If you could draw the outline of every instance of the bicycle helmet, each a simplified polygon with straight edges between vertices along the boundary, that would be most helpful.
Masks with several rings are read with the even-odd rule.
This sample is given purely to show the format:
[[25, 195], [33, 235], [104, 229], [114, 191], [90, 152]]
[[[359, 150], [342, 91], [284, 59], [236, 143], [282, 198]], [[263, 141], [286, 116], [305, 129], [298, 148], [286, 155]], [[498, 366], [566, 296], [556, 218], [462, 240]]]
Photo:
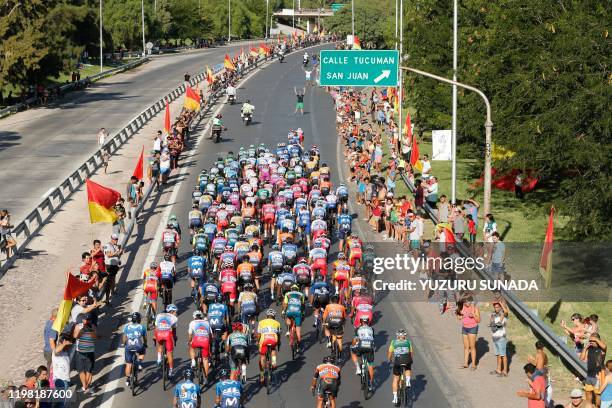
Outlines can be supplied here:
[[278, 251], [279, 250], [279, 246], [276, 244], [275, 243], [272, 247], [273, 252], [274, 251]]
[[219, 371], [219, 375], [220, 379], [224, 380], [228, 378], [229, 378], [229, 374], [227, 369], [224, 368]]
[[298, 259], [298, 263], [307, 263], [307, 259], [305, 257], [301, 257]]
[[131, 322], [134, 323], [139, 324], [141, 321], [141, 314], [138, 312], [133, 312], [130, 317]]
[[275, 318], [276, 316], [276, 312], [275, 310], [270, 308], [266, 312], [266, 317]]
[[156, 262], [151, 262], [150, 265], [150, 269], [157, 269], [158, 267], [158, 263]]
[[224, 234], [221, 232], [217, 232], [216, 237], [220, 238], [224, 237]]
[[346, 257], [346, 256], [343, 252], [339, 252], [341, 253], [338, 253], [337, 258], [339, 260], [345, 259]]
[[194, 377], [194, 375], [193, 371], [189, 368], [185, 370], [183, 377], [185, 381], [193, 381]]
[[171, 214], [169, 219], [172, 220], [177, 220], [177, 216], [173, 214]]
[[198, 310], [197, 310], [192, 313], [193, 319], [199, 319], [197, 320], [203, 319], [203, 315], [202, 311]]
[[323, 359], [323, 363], [326, 364], [333, 364], [334, 362], [334, 361], [333, 357], [329, 356], [325, 356]]
[[367, 324], [369, 321], [369, 317], [365, 315], [362, 315], [359, 320], [361, 322], [359, 323], [363, 323]]
[[231, 328], [232, 326], [232, 332], [242, 332], [243, 328], [242, 324], [239, 322], [233, 322]]
[[247, 290], [252, 290], [254, 287], [254, 285], [250, 283], [246, 283], [244, 286], [244, 289]]
[[331, 300], [332, 303], [338, 303], [339, 301], [339, 296], [337, 294], [333, 294], [335, 295], [332, 295], [330, 300]]
[[299, 289], [299, 285], [295, 284], [294, 283], [291, 287], [291, 290], [294, 291], [299, 291], [300, 287]]
[[176, 305], [172, 304], [168, 304], [166, 307], [166, 312], [168, 313], [173, 312], [177, 312], [178, 310]]
[[405, 329], [401, 329], [396, 332], [396, 338], [405, 337], [407, 336], [407, 333]]

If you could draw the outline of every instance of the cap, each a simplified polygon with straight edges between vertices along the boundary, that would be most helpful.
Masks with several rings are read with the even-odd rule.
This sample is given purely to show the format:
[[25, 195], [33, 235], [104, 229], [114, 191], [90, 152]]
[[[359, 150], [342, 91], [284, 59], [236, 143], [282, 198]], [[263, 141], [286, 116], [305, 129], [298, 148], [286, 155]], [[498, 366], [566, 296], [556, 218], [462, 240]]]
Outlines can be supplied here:
[[572, 390], [570, 393], [570, 398], [581, 398], [583, 397], [583, 393], [581, 389], [575, 388], [576, 389], [572, 389]]
[[26, 380], [27, 378], [36, 377], [36, 371], [32, 369], [30, 369], [25, 372], [25, 376]]
[[118, 234], [113, 233], [111, 236], [111, 239], [114, 240], [118, 240], [119, 238]]

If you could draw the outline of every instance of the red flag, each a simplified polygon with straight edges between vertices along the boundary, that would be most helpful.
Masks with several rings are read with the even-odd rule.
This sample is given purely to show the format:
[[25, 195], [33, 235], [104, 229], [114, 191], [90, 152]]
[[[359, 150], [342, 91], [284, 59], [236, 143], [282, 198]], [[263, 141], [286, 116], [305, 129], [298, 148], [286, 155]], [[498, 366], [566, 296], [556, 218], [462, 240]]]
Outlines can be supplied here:
[[552, 255], [554, 239], [554, 213], [555, 211], [554, 206], [552, 206], [550, 212], [548, 224], [545, 237], [544, 244], [540, 261], [540, 272], [545, 280], [545, 287], [549, 288], [551, 284], [552, 272]]
[[68, 273], [68, 281], [65, 288], [64, 295], [64, 300], [71, 300], [87, 293], [94, 283], [94, 281], [88, 282], [84, 282], [79, 279], [71, 273]]
[[417, 141], [416, 138], [413, 138], [412, 148], [410, 158], [410, 163], [412, 167], [420, 171], [422, 171], [422, 163], [420, 159], [420, 154]]
[[171, 122], [169, 106], [168, 102], [166, 102], [165, 113], [164, 126], [164, 130], [166, 134], [169, 134], [170, 132], [171, 126]]
[[142, 180], [144, 176], [144, 145], [141, 151], [141, 154], [137, 163], [133, 173], [133, 177], [135, 177], [139, 180]]

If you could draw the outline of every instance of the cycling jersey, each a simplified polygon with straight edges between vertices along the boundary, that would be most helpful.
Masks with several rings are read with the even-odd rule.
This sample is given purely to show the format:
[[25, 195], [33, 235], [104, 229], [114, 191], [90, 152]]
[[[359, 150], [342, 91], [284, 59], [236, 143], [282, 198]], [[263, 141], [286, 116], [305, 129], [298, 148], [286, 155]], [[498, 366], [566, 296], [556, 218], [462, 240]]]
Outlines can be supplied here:
[[392, 353], [395, 358], [408, 356], [412, 351], [412, 347], [411, 342], [407, 339], [402, 340], [398, 339], [392, 340], [389, 348], [389, 352]]
[[204, 270], [206, 263], [206, 259], [201, 256], [191, 256], [188, 261], [188, 266], [190, 274], [190, 277], [194, 279], [198, 278], [199, 279], [203, 278], [204, 274]]
[[127, 351], [134, 352], [140, 352], [144, 351], [144, 340], [146, 336], [146, 330], [143, 325], [135, 323], [130, 323], [125, 325], [123, 330], [123, 334], [126, 338], [125, 347]]
[[194, 337], [204, 337], [209, 338], [211, 335], [211, 329], [209, 321], [206, 319], [201, 319], [197, 320], [193, 320], [189, 325], [188, 329], [188, 333]]
[[224, 380], [217, 383], [215, 390], [215, 394], [220, 397], [221, 400], [219, 406], [221, 408], [240, 408], [241, 404], [240, 402], [243, 391], [243, 387], [240, 381], [233, 380]]
[[227, 306], [223, 303], [213, 303], [208, 306], [207, 315], [212, 329], [223, 329], [225, 326], [226, 319], [229, 314]]
[[176, 325], [177, 321], [177, 316], [173, 315], [169, 313], [160, 313], [156, 315], [155, 323], [155, 327], [157, 332], [167, 331], [171, 331]]
[[373, 349], [375, 345], [374, 342], [374, 334], [373, 330], [370, 326], [364, 325], [366, 326], [359, 326], [356, 331], [356, 337], [358, 340], [357, 346], [361, 349]]
[[160, 262], [159, 265], [162, 280], [173, 280], [175, 275], [175, 266], [173, 262], [163, 260], [165, 261]]
[[266, 319], [259, 321], [257, 331], [260, 335], [260, 345], [264, 343], [265, 340], [274, 340], [275, 344], [278, 340], [278, 334], [280, 333], [281, 329], [280, 323], [274, 319], [266, 318]]
[[304, 294], [299, 291], [290, 291], [285, 294], [284, 298], [284, 302], [287, 306], [286, 309], [286, 313], [289, 318], [296, 314], [300, 314], [303, 312], [304, 302]]
[[178, 405], [182, 408], [196, 408], [197, 406], [198, 399], [200, 396], [200, 386], [196, 384], [191, 381], [187, 380], [188, 381], [183, 381], [177, 384], [176, 389], [175, 387], [174, 397], [178, 399], [179, 404]]

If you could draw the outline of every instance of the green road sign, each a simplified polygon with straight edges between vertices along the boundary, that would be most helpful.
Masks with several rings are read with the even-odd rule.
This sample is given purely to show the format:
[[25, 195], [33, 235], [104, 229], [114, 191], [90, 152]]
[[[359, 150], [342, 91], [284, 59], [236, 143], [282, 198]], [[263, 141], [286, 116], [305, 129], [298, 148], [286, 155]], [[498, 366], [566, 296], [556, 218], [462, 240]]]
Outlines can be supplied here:
[[399, 52], [394, 50], [322, 50], [320, 54], [320, 86], [351, 86], [356, 87], [377, 86], [382, 87], [397, 86], [398, 82], [397, 74], [399, 63]]
[[333, 12], [339, 11], [340, 10], [348, 4], [344, 3], [334, 3], [330, 5]]

